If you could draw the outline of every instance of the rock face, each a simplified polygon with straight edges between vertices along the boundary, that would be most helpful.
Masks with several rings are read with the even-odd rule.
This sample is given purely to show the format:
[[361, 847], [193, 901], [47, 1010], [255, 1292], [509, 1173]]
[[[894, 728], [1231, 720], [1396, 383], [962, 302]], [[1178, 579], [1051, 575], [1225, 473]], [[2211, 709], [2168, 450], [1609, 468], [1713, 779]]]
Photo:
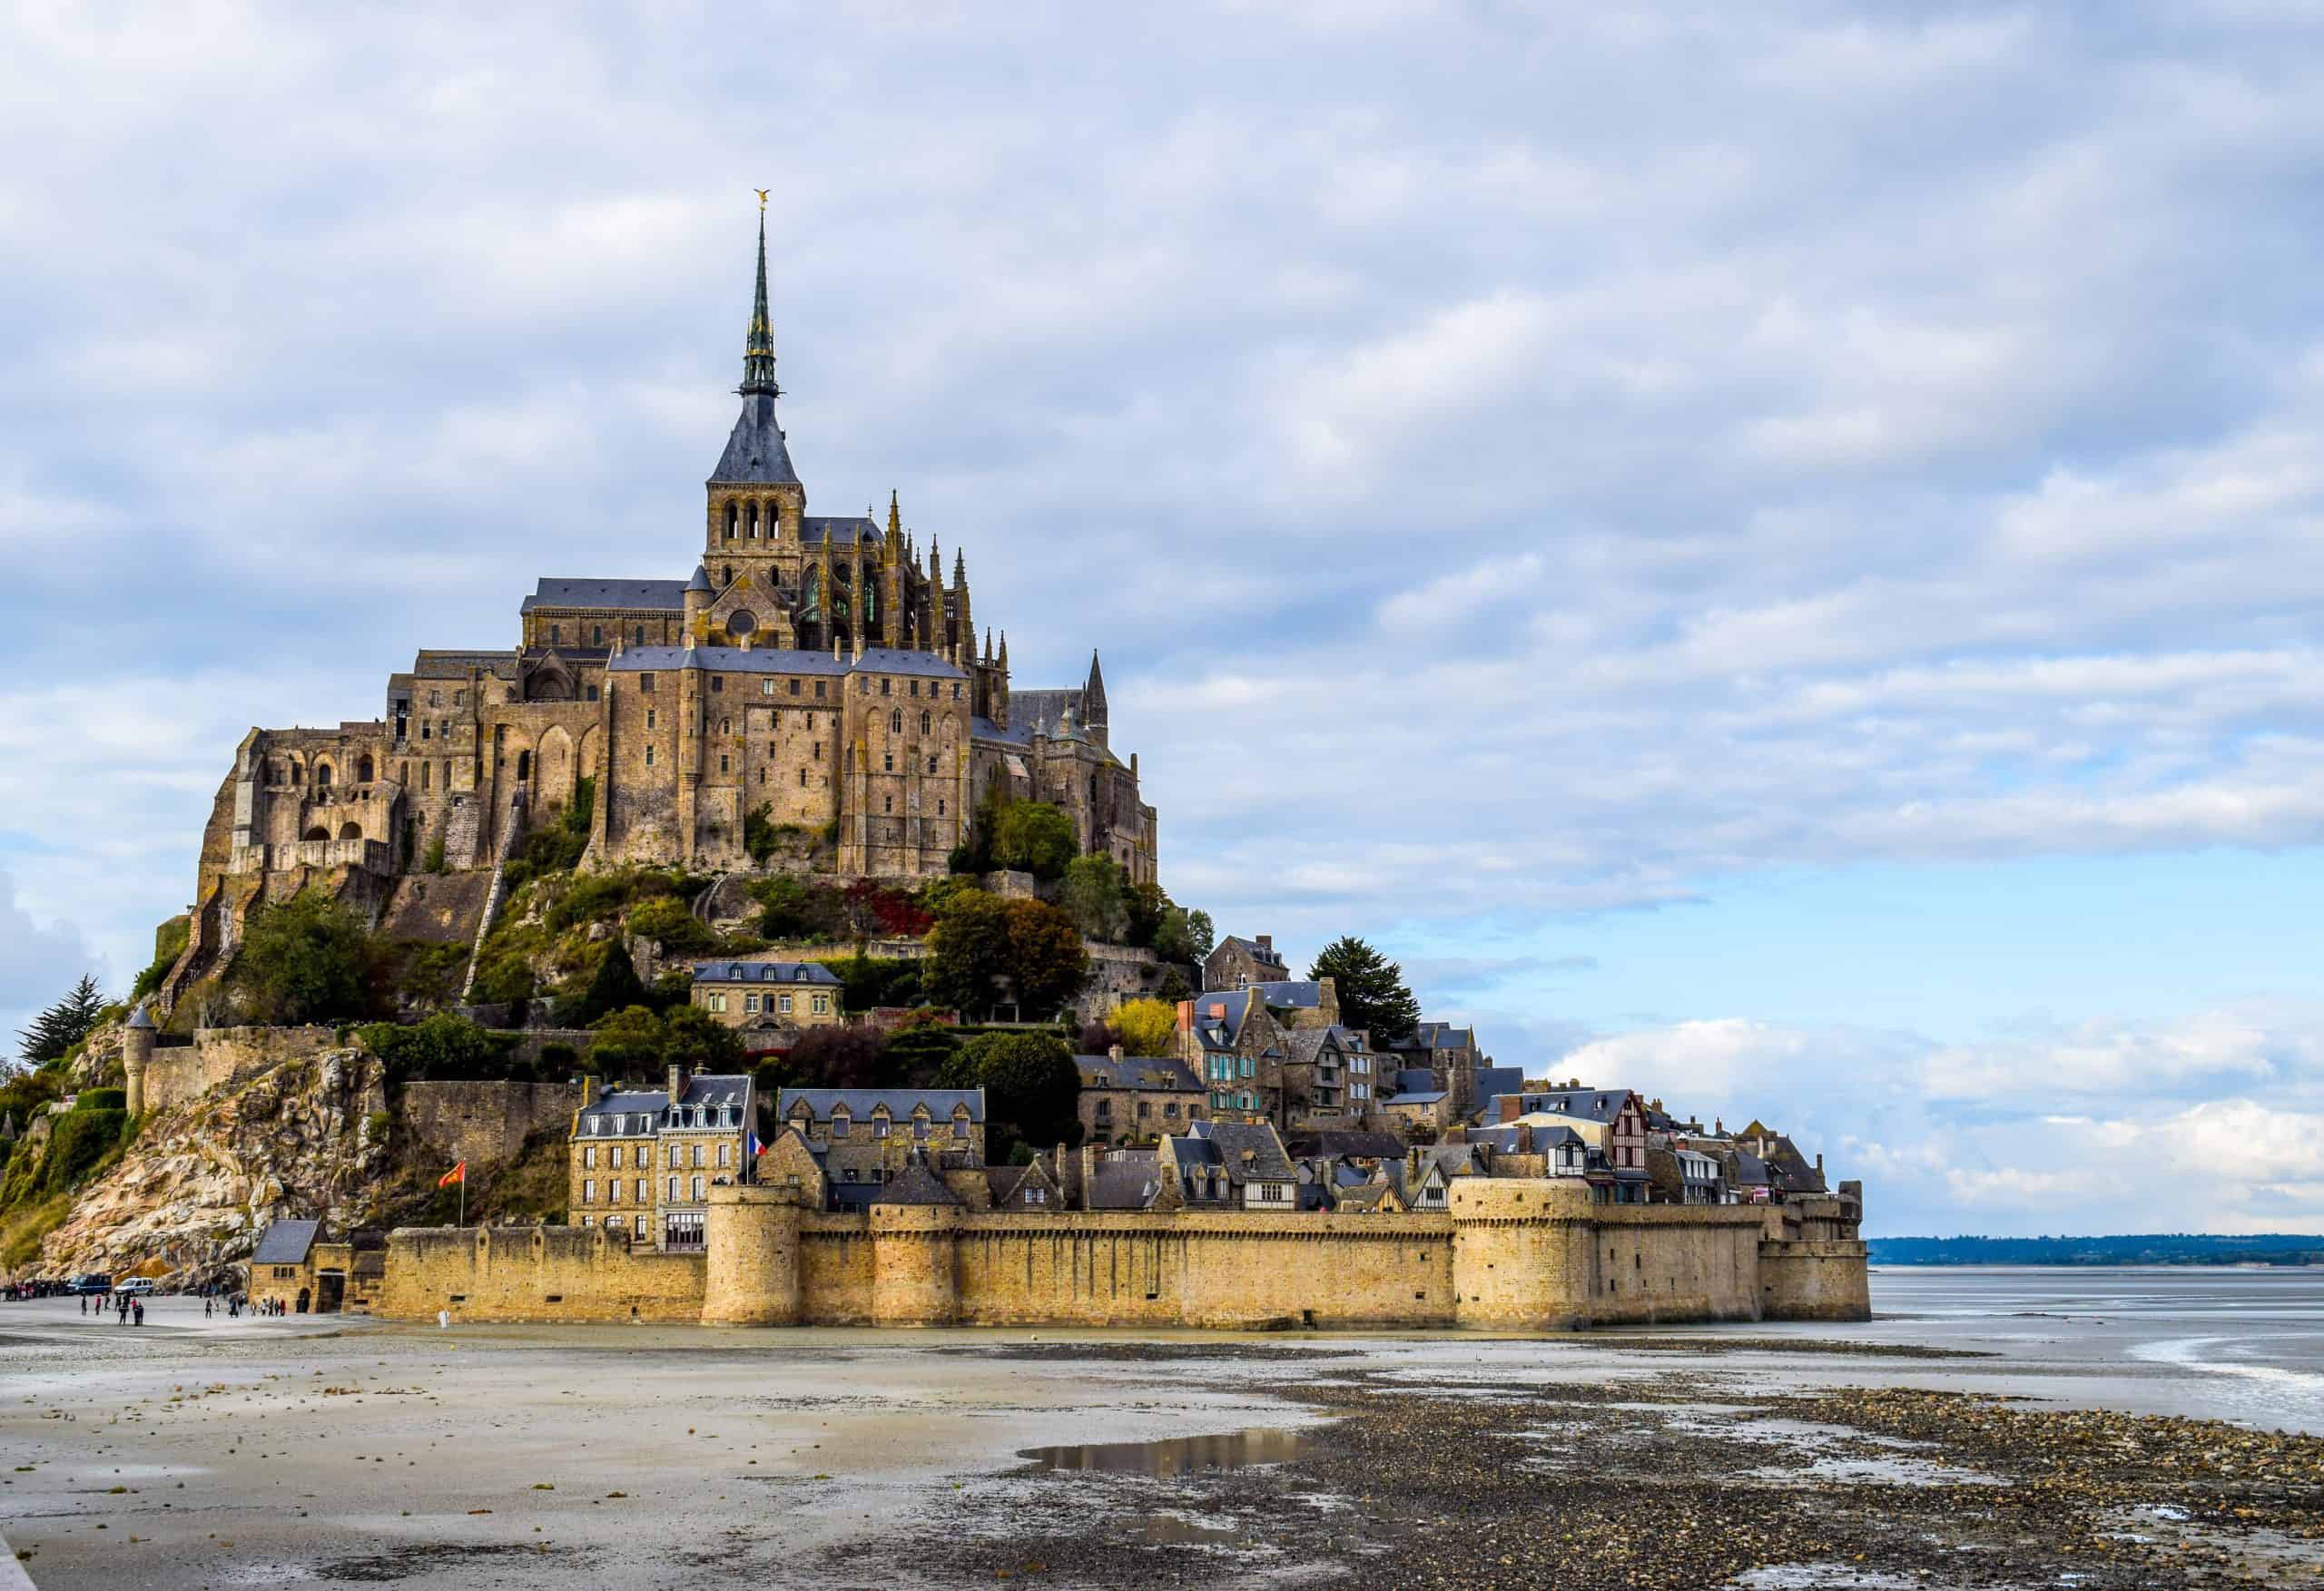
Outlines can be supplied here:
[[344, 1048], [283, 1064], [243, 1083], [153, 1115], [120, 1164], [81, 1193], [68, 1220], [44, 1240], [36, 1270], [50, 1274], [98, 1271], [206, 1280], [250, 1255], [259, 1233], [276, 1216], [319, 1216], [342, 1233], [371, 1223], [390, 1193], [384, 1066], [359, 1048]]

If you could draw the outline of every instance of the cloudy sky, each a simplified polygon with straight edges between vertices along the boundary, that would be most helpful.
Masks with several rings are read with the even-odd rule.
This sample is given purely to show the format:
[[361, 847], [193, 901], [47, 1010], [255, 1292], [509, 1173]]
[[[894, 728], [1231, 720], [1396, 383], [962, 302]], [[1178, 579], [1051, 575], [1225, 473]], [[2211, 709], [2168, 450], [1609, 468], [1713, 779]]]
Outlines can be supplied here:
[[10, 1028], [85, 967], [123, 987], [192, 890], [198, 827], [244, 729], [373, 717], [415, 645], [502, 646], [537, 575], [683, 575], [734, 401], [756, 186], [772, 187], [772, 270], [790, 443], [817, 512], [847, 512], [897, 491], [918, 535], [968, 550], [979, 615], [1008, 626], [1019, 683], [1069, 683], [1103, 643], [1118, 750], [1139, 751], [1174, 894], [1299, 952], [1355, 930], [1403, 959], [1433, 1015], [1474, 1017], [1499, 1059], [1783, 1125], [1866, 1183], [1880, 1233], [2324, 1229], [2324, 14], [2300, 0], [2049, 5], [1298, 5], [597, 7], [19, 6], [0, 28], [0, 1019]]

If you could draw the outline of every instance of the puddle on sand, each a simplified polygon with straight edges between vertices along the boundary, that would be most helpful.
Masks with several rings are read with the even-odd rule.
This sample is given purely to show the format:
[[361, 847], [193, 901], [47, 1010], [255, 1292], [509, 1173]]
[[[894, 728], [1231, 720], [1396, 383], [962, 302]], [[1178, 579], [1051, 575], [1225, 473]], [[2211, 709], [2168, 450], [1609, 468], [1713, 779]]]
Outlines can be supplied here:
[[1865, 1571], [1843, 1563], [1813, 1563], [1767, 1566], [1738, 1575], [1727, 1584], [1737, 1591], [1802, 1591], [1845, 1587], [1851, 1591], [1915, 1591], [1920, 1583], [1909, 1577], [1874, 1571]]
[[1019, 1456], [1049, 1468], [1169, 1478], [1209, 1470], [1286, 1462], [1307, 1451], [1312, 1439], [1304, 1432], [1271, 1428], [1253, 1428], [1234, 1432], [1148, 1441], [1046, 1447], [1020, 1449]]

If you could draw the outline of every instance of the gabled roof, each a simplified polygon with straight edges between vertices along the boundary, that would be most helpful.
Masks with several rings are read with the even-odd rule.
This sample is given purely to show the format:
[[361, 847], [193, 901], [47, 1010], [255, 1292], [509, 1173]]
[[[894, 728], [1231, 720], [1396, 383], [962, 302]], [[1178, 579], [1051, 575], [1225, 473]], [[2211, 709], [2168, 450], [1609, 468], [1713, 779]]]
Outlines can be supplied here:
[[535, 593], [523, 600], [519, 612], [529, 612], [537, 607], [598, 609], [683, 613], [685, 582], [658, 579], [613, 579], [598, 577], [540, 577]]
[[322, 1222], [310, 1219], [279, 1219], [271, 1223], [260, 1238], [252, 1255], [252, 1264], [293, 1265], [304, 1263], [311, 1248], [318, 1239]]
[[985, 1094], [981, 1087], [966, 1089], [783, 1089], [778, 1095], [778, 1118], [788, 1120], [800, 1104], [806, 1104], [816, 1119], [829, 1119], [842, 1105], [852, 1118], [863, 1119], [873, 1116], [883, 1105], [892, 1120], [908, 1120], [919, 1105], [925, 1105], [932, 1119], [950, 1119], [959, 1105], [966, 1105], [970, 1121], [980, 1124], [985, 1120]]
[[1280, 952], [1259, 945], [1254, 939], [1239, 936], [1228, 935], [1219, 941], [1213, 954], [1231, 947], [1237, 948], [1253, 959], [1264, 965], [1281, 967], [1288, 966]]
[[1437, 1080], [1433, 1069], [1427, 1067], [1398, 1068], [1393, 1075], [1392, 1086], [1397, 1095], [1437, 1090]]
[[1098, 1162], [1083, 1187], [1083, 1203], [1088, 1210], [1145, 1210], [1150, 1206], [1159, 1188], [1157, 1151], [1118, 1152]]
[[692, 967], [693, 982], [753, 982], [840, 987], [843, 982], [822, 962], [726, 960], [695, 961]]
[[1264, 1002], [1272, 1007], [1308, 1009], [1317, 1008], [1321, 1002], [1320, 982], [1315, 980], [1279, 980], [1252, 984], [1249, 987], [1260, 991]]
[[1318, 1060], [1326, 1048], [1342, 1056], [1364, 1053], [1360, 1034], [1334, 1023], [1326, 1026], [1293, 1029], [1286, 1036], [1287, 1058], [1295, 1063], [1308, 1064]]
[[1200, 1092], [1204, 1086], [1186, 1062], [1165, 1058], [1128, 1056], [1117, 1059], [1108, 1056], [1075, 1056], [1075, 1065], [1081, 1071], [1084, 1088], [1141, 1090], [1173, 1092]]
[[916, 1157], [895, 1178], [881, 1185], [872, 1203], [893, 1205], [957, 1205], [960, 1201], [928, 1167], [922, 1159]]
[[802, 516], [800, 540], [805, 545], [819, 545], [827, 541], [834, 546], [872, 544], [880, 541], [880, 531], [874, 521], [865, 516]]
[[1171, 1135], [1167, 1142], [1182, 1174], [1199, 1166], [1215, 1165], [1225, 1169], [1232, 1184], [1250, 1181], [1293, 1181], [1295, 1173], [1273, 1126], [1266, 1123], [1243, 1124], [1204, 1120], [1192, 1123], [1183, 1134]]
[[1523, 1092], [1519, 1095], [1519, 1115], [1551, 1114], [1610, 1125], [1631, 1096], [1630, 1090], [1617, 1088], [1574, 1088]]

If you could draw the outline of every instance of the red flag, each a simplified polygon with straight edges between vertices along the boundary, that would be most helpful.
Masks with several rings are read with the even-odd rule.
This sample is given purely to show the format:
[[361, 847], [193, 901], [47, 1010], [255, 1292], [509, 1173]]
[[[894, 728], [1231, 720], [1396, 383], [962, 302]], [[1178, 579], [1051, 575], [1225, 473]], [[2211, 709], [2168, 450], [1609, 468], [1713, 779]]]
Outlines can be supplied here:
[[465, 1183], [466, 1163], [464, 1159], [439, 1179], [438, 1188]]

